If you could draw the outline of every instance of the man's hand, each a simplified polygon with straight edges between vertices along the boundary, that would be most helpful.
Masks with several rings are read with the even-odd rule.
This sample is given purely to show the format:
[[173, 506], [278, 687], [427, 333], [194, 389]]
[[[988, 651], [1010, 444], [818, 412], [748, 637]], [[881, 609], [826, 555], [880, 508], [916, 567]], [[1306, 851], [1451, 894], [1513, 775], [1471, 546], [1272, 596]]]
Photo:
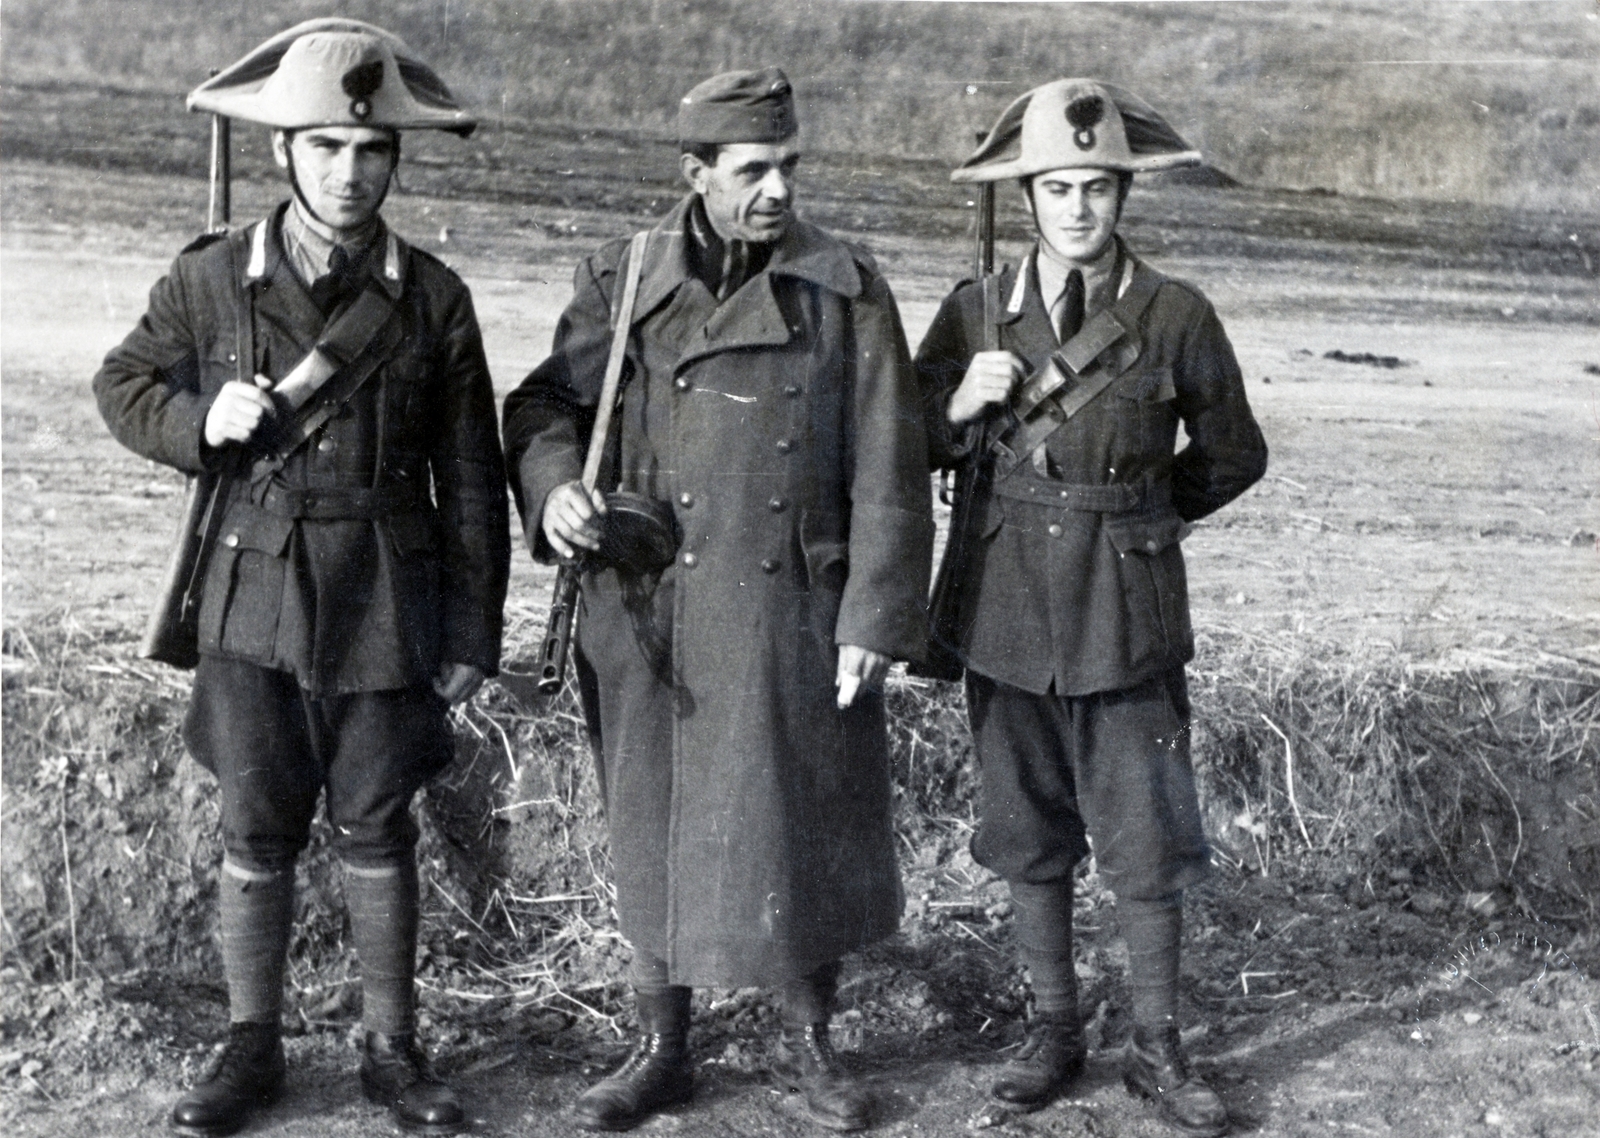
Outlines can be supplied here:
[[598, 491], [586, 491], [579, 480], [558, 485], [545, 499], [541, 523], [543, 531], [550, 544], [563, 559], [571, 559], [575, 554], [574, 546], [593, 551], [599, 551], [599, 525], [594, 519], [606, 512], [603, 494]]
[[223, 386], [208, 410], [204, 425], [204, 440], [211, 448], [219, 448], [227, 442], [246, 443], [265, 419], [274, 413], [274, 405], [266, 393], [274, 382], [265, 376], [256, 374], [253, 385], [239, 380], [230, 381]]
[[838, 690], [837, 705], [841, 710], [850, 706], [861, 688], [875, 688], [880, 686], [892, 662], [891, 658], [872, 650], [852, 645], [842, 645], [839, 650], [836, 686]]
[[431, 684], [436, 693], [449, 704], [459, 704], [470, 698], [479, 688], [485, 680], [485, 674], [475, 666], [461, 663], [443, 662]]
[[962, 380], [949, 402], [947, 417], [951, 424], [960, 425], [976, 418], [992, 405], [1007, 402], [1015, 386], [1026, 374], [1026, 366], [1020, 358], [1008, 351], [986, 351], [974, 355]]

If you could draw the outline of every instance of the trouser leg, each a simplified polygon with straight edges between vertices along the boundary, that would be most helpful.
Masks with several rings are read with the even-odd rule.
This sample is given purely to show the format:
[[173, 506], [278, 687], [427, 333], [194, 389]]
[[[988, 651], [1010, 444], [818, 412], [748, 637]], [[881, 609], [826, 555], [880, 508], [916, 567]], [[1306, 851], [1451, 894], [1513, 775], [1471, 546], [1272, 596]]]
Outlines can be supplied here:
[[806, 975], [787, 982], [781, 990], [781, 1019], [786, 1026], [802, 1026], [816, 1024], [826, 1025], [831, 1019], [841, 963], [836, 960], [824, 964]]
[[223, 961], [229, 996], [231, 1023], [280, 1024], [285, 968], [293, 921], [294, 870], [292, 861], [269, 870], [249, 869], [225, 858], [219, 883], [219, 903]]
[[1009, 883], [1013, 907], [1013, 929], [1021, 960], [1029, 974], [1036, 1011], [1041, 1014], [1076, 1013], [1078, 996], [1073, 956], [1072, 914], [1073, 886], [1071, 877], [1059, 881], [1037, 884], [1015, 881]]
[[1157, 1030], [1176, 1021], [1181, 934], [1182, 890], [1151, 900], [1117, 899], [1117, 913], [1129, 954], [1129, 978], [1135, 1023]]
[[414, 969], [419, 909], [417, 872], [413, 861], [379, 868], [344, 865], [345, 892], [354, 944], [361, 968], [365, 1027], [368, 1031], [389, 1035], [410, 1035], [415, 1029]]

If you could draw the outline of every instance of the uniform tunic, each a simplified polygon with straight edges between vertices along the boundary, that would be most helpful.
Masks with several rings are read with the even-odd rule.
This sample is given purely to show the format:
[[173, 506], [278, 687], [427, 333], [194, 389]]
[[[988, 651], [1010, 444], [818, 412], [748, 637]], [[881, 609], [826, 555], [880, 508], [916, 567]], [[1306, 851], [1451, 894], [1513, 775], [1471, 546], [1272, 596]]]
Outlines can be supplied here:
[[124, 342], [109, 353], [93, 384], [101, 412], [118, 441], [146, 457], [194, 474], [211, 465], [229, 472], [218, 542], [206, 571], [199, 617], [201, 659], [184, 736], [196, 758], [221, 780], [225, 845], [243, 863], [280, 861], [303, 847], [318, 787], [327, 783], [336, 844], [355, 862], [387, 862], [409, 853], [416, 836], [405, 809], [413, 792], [451, 757], [443, 704], [428, 686], [443, 662], [467, 663], [492, 676], [497, 670], [509, 553], [507, 505], [490, 381], [469, 294], [454, 272], [380, 228], [367, 269], [396, 305], [363, 354], [379, 358], [378, 368], [335, 415], [282, 463], [264, 460], [262, 446], [211, 448], [202, 441], [205, 416], [223, 383], [261, 373], [277, 381], [289, 372], [354, 296], [329, 293], [325, 311], [290, 267], [281, 245], [282, 206], [264, 223], [191, 245], [152, 290], [148, 312]]
[[[833, 706], [837, 645], [853, 644], [903, 659], [921, 655], [931, 531], [925, 444], [915, 381], [894, 301], [869, 258], [802, 222], [793, 221], [763, 268], [720, 304], [692, 270], [687, 224], [692, 196], [652, 231], [633, 317], [622, 402], [603, 481], [671, 503], [681, 538], [677, 562], [656, 578], [593, 571], [584, 578], [578, 649], [595, 674], [602, 770], [623, 932], [637, 948], [666, 961], [672, 984], [743, 986], [783, 983], [896, 930], [902, 900], [890, 822], [891, 794], [881, 698], [866, 695], [844, 712]], [[551, 355], [506, 401], [504, 436], [531, 549], [549, 558], [539, 519], [549, 490], [578, 476], [611, 336], [611, 304], [627, 244], [618, 241], [583, 261]]]
[[[964, 569], [956, 586], [958, 649], [967, 667], [968, 707], [982, 773], [981, 824], [973, 844], [975, 858], [1010, 880], [1042, 884], [1068, 877], [1093, 837], [1099, 869], [1120, 897], [1161, 898], [1203, 876], [1209, 856], [1199, 817], [1189, 747], [1189, 706], [1182, 665], [1194, 655], [1181, 542], [1189, 523], [1223, 506], [1257, 480], [1265, 470], [1266, 447], [1247, 402], [1237, 361], [1213, 309], [1194, 287], [1161, 276], [1123, 250], [1119, 295], [1147, 297], [1131, 328], [1098, 358], [1112, 383], [1047, 438], [1041, 463], [1028, 457], [1007, 478], [997, 478], [992, 457], [982, 457]], [[987, 443], [981, 426], [952, 427], [946, 415], [950, 399], [984, 340], [982, 291], [968, 282], [947, 297], [917, 353], [934, 467], [955, 467]], [[1032, 267], [1033, 253], [1022, 276], [1008, 269], [1001, 280], [1000, 347], [1021, 357], [1031, 374], [1060, 347]], [[1180, 422], [1189, 441], [1175, 454]]]

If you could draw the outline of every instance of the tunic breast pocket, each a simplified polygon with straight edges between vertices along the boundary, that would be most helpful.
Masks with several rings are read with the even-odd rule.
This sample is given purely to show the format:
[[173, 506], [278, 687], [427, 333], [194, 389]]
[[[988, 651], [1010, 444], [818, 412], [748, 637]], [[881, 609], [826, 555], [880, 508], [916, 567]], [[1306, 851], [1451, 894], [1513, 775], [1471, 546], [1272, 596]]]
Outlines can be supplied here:
[[1137, 370], [1120, 378], [1114, 390], [1118, 396], [1119, 417], [1130, 425], [1142, 452], [1171, 454], [1176, 437], [1177, 415], [1175, 404], [1176, 390], [1170, 365]]
[[268, 513], [246, 503], [235, 503], [226, 516], [207, 575], [199, 620], [200, 649], [219, 651], [230, 656], [265, 663], [272, 661], [283, 600], [288, 548], [294, 525], [291, 519]]

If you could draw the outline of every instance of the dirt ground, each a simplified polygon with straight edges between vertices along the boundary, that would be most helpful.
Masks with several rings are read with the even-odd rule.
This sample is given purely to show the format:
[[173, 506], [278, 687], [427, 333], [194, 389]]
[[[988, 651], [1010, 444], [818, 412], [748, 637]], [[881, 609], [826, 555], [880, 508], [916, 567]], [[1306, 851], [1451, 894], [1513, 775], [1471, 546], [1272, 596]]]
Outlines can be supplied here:
[[[1231, 333], [1273, 454], [1270, 476], [1186, 543], [1198, 629], [1338, 644], [1431, 663], [1521, 660], [1600, 666], [1600, 360], [1593, 275], [1396, 258], [1391, 250], [1308, 237], [1293, 255], [1252, 256], [1247, 242], [1221, 257], [1182, 248], [1159, 263], [1205, 288]], [[1269, 875], [1226, 866], [1194, 893], [1186, 927], [1185, 1016], [1191, 1050], [1222, 1093], [1239, 1131], [1261, 1135], [1600, 1136], [1600, 991], [1593, 934], [1534, 921], [1396, 865], [1371, 875]], [[141, 619], [167, 551], [182, 481], [123, 452], [103, 430], [87, 388], [100, 356], [138, 319], [146, 290], [193, 231], [205, 187], [189, 179], [11, 161], [5, 170], [3, 231], [3, 605], [7, 630], [68, 610], [84, 629], [128, 630]], [[1141, 1136], [1170, 1133], [1122, 1091], [1116, 1067], [1125, 1001], [1114, 909], [1092, 879], [1084, 881], [1079, 967], [1095, 1053], [1073, 1096], [1036, 1115], [1012, 1117], [987, 1102], [984, 1088], [1018, 1032], [1003, 886], [970, 862], [960, 833], [907, 866], [908, 913], [902, 936], [851, 963], [835, 1033], [883, 1099], [879, 1133]], [[159, 1131], [177, 1085], [193, 1077], [226, 1017], [217, 989], [159, 969], [36, 986], [0, 972], [0, 1115], [8, 1134], [83, 1138]], [[497, 386], [506, 390], [544, 353], [577, 258], [633, 221], [596, 209], [399, 196], [386, 211], [398, 229], [457, 265], [473, 288]], [[583, 1022], [425, 1000], [442, 1069], [470, 1094], [479, 1133], [538, 1136], [572, 1133], [560, 1109], [618, 1050], [617, 1035]], [[753, 992], [704, 994], [694, 1036], [703, 1078], [695, 1103], [647, 1123], [644, 1133], [800, 1135], [818, 1131], [761, 1080], [759, 1039], [771, 1029], [771, 1008]], [[290, 1039], [291, 1091], [249, 1133], [333, 1138], [393, 1129], [356, 1095], [350, 1016]], [[950, 237], [870, 235], [900, 301], [913, 346], [967, 260], [965, 245]], [[512, 605], [536, 609], [546, 578], [519, 556]], [[237, 215], [251, 218], [278, 196], [270, 183], [241, 184]]]

